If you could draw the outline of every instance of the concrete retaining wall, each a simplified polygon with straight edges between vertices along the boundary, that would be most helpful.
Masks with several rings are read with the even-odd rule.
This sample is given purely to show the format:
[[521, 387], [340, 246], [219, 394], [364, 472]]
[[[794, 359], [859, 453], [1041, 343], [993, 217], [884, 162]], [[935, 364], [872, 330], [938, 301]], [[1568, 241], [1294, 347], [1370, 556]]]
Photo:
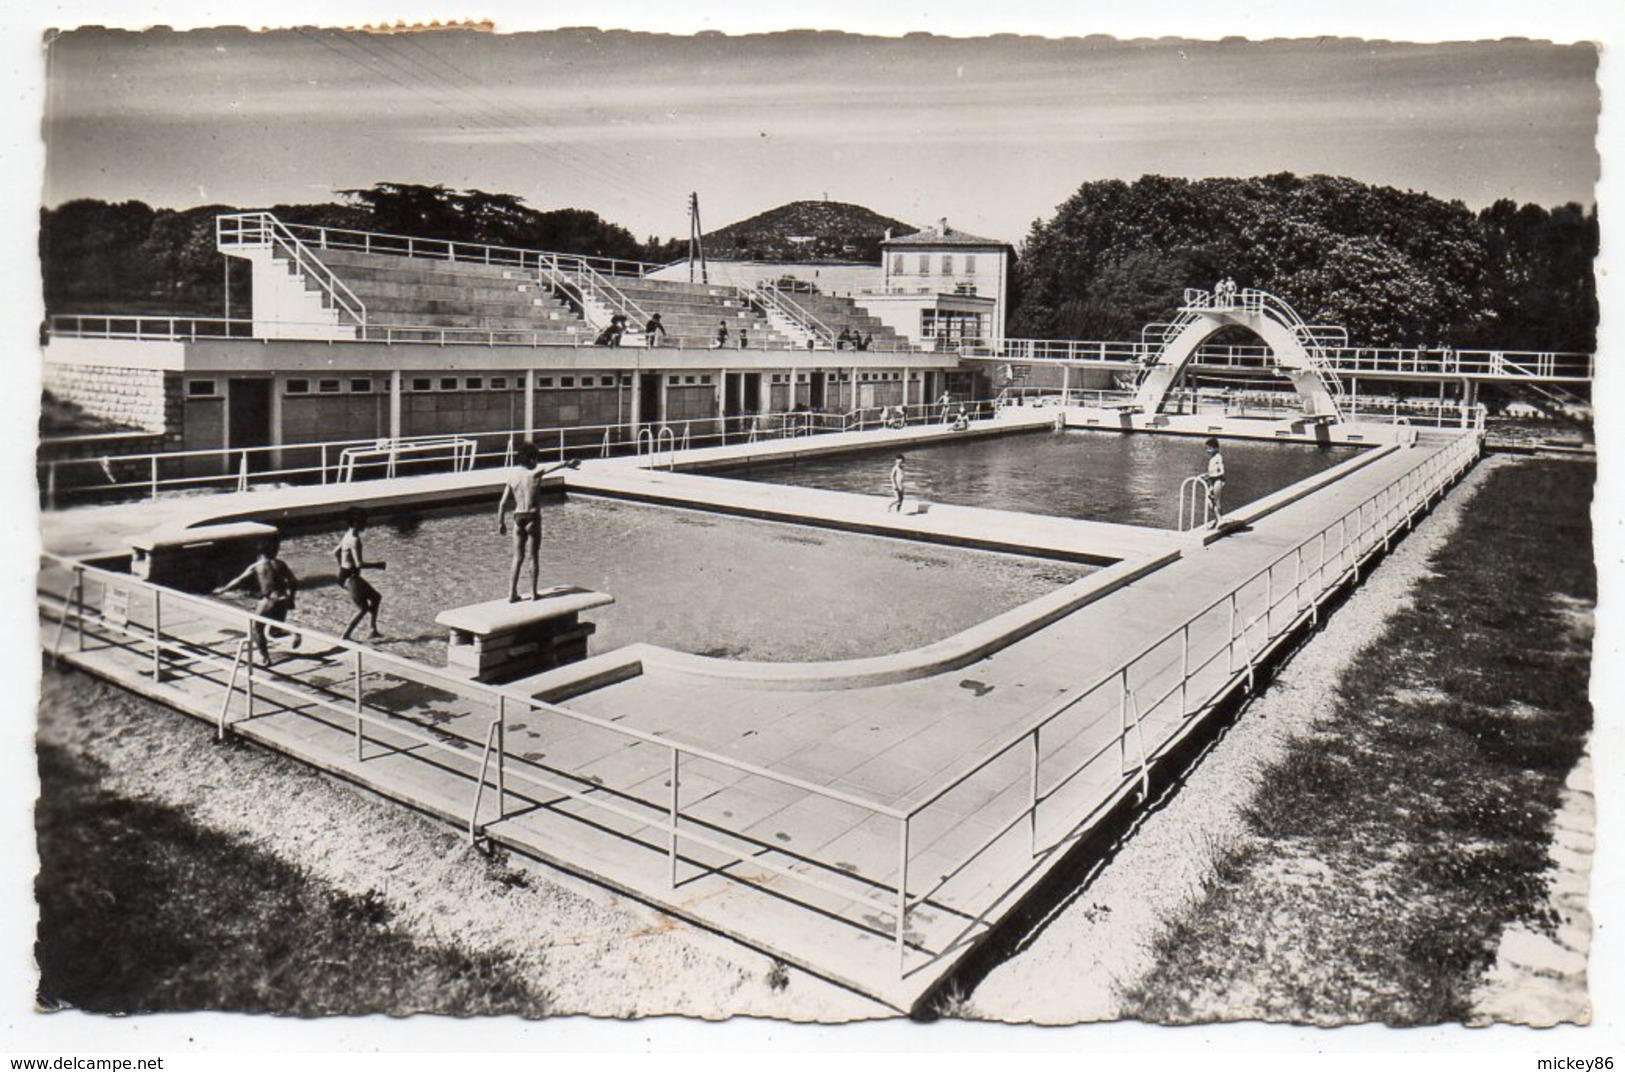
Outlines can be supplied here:
[[181, 375], [156, 369], [55, 363], [49, 361], [44, 364], [42, 386], [60, 399], [73, 403], [92, 416], [139, 428], [146, 432], [179, 437], [183, 427]]

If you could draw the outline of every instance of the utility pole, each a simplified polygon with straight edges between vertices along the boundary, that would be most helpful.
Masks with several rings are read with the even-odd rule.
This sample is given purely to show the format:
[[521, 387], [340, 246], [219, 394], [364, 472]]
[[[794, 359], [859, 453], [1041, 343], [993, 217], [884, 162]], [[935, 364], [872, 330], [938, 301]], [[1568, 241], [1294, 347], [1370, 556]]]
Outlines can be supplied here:
[[700, 193], [690, 193], [689, 198], [689, 283], [694, 283], [694, 261], [700, 262], [700, 283], [710, 283], [710, 276], [705, 269], [705, 242], [700, 241]]

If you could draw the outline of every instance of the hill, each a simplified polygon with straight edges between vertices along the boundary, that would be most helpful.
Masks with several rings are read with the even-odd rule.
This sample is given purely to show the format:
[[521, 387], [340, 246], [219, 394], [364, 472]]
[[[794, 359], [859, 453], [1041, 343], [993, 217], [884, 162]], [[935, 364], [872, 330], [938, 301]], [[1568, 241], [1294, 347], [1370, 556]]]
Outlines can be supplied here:
[[797, 262], [813, 260], [878, 262], [880, 244], [889, 229], [894, 237], [917, 232], [917, 227], [879, 214], [862, 206], [838, 201], [808, 200], [791, 202], [703, 235], [706, 255], [721, 258]]

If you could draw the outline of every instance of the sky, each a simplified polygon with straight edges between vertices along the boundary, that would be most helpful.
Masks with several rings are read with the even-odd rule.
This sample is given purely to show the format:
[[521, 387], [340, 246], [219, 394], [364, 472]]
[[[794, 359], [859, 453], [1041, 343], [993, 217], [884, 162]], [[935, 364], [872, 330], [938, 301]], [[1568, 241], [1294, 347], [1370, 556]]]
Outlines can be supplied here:
[[56, 35], [47, 43], [45, 204], [86, 196], [176, 208], [220, 202], [245, 207], [333, 199], [337, 191], [394, 180], [516, 194], [536, 208], [586, 207], [644, 237], [687, 237], [687, 194], [697, 191], [707, 231], [794, 199], [849, 200], [918, 226], [946, 217], [959, 229], [1015, 243], [1085, 181], [1154, 173], [1191, 177], [1327, 172], [1462, 200], [1475, 209], [1496, 200], [1592, 203], [1598, 174], [1596, 48], [1515, 40], [1425, 45], [1340, 39], [1194, 41], [1097, 37], [875, 35], [835, 32], [658, 34], [586, 29], [531, 33], [193, 30], [138, 32], [87, 28]]

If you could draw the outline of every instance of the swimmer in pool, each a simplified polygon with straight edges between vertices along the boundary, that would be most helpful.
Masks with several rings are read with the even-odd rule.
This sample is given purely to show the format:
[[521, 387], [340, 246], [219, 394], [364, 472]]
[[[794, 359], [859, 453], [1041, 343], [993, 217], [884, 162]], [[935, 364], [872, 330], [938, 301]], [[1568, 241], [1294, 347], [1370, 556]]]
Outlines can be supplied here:
[[366, 562], [361, 535], [366, 525], [366, 514], [361, 508], [351, 507], [345, 514], [347, 528], [334, 552], [338, 568], [338, 583], [346, 592], [358, 610], [341, 635], [347, 641], [365, 616], [371, 619], [371, 639], [381, 636], [377, 624], [377, 616], [382, 596], [362, 575], [362, 571], [370, 569], [382, 570], [386, 568], [385, 562]]
[[514, 521], [513, 553], [510, 586], [509, 603], [520, 602], [518, 587], [523, 564], [528, 557], [531, 566], [532, 600], [539, 598], [540, 492], [542, 479], [559, 469], [580, 467], [580, 460], [574, 459], [543, 469], [535, 445], [527, 440], [517, 450], [519, 470], [512, 475], [505, 487], [498, 508], [498, 532], [505, 535], [507, 531], [506, 516], [511, 504]]

